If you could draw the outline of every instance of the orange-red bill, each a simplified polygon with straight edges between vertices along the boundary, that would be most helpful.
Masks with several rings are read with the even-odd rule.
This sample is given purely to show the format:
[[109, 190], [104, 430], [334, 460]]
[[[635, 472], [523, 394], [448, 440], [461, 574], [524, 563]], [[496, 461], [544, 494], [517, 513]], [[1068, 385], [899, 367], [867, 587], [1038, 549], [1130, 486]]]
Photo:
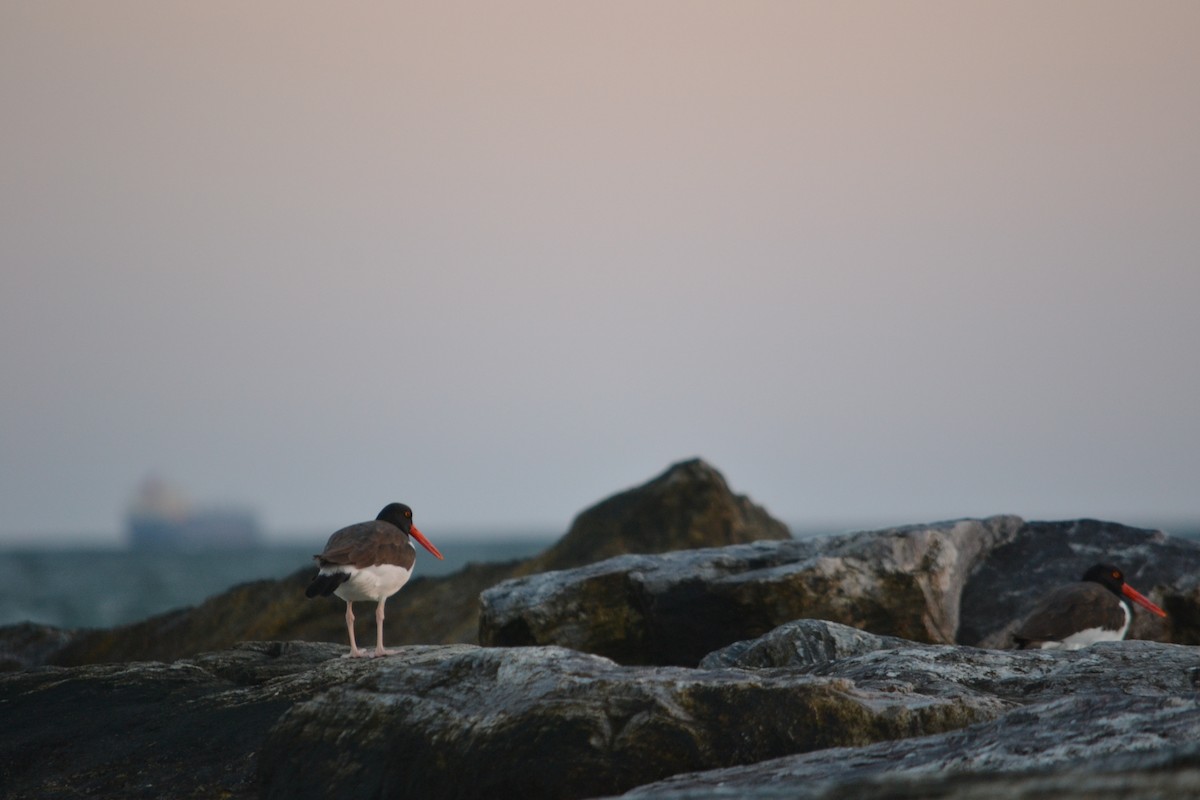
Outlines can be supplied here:
[[439, 551], [415, 526], [411, 526], [409, 531], [411, 536], [417, 540], [423, 547], [440, 560], [444, 560], [443, 556]]
[[1122, 592], [1129, 598], [1135, 602], [1161, 617], [1167, 617], [1166, 612], [1152, 602], [1147, 598], [1127, 584], [1122, 585]]

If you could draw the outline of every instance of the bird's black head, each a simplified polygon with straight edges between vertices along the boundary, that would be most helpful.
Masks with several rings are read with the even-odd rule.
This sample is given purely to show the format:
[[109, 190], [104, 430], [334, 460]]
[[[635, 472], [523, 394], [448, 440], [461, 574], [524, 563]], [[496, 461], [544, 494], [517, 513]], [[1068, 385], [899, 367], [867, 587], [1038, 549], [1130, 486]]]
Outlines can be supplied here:
[[394, 525], [404, 533], [413, 538], [438, 559], [443, 559], [443, 555], [439, 551], [412, 522], [412, 511], [410, 507], [402, 503], [393, 502], [386, 506], [379, 514], [376, 519]]
[[412, 526], [412, 508], [402, 503], [394, 502], [389, 504], [380, 511], [375, 520], [387, 522], [395, 526], [405, 533], [409, 533]]
[[1125, 584], [1124, 574], [1120, 569], [1110, 564], [1101, 563], [1093, 566], [1084, 573], [1082, 580], [1086, 582], [1092, 582], [1099, 583], [1118, 595], [1123, 595], [1122, 588]]
[[1129, 600], [1138, 604], [1160, 617], [1167, 617], [1166, 612], [1125, 582], [1124, 574], [1120, 569], [1110, 564], [1097, 564], [1087, 570], [1083, 576], [1083, 580], [1101, 584], [1115, 594], [1132, 610]]

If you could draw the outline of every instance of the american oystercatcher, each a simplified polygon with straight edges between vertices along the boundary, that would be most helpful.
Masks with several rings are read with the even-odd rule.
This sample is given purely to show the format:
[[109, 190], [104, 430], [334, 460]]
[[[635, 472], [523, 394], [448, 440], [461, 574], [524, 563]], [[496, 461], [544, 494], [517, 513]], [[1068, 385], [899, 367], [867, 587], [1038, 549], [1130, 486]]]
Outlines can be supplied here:
[[346, 601], [346, 618], [351, 658], [370, 655], [356, 646], [352, 602], [372, 600], [377, 602], [376, 613], [377, 640], [374, 657], [390, 654], [383, 646], [384, 607], [386, 599], [397, 592], [410, 578], [416, 557], [416, 550], [409, 538], [414, 538], [439, 560], [444, 557], [413, 524], [411, 508], [401, 503], [391, 503], [381, 510], [375, 521], [358, 523], [341, 529], [331, 535], [322, 553], [313, 557], [321, 568], [305, 591], [307, 597], [336, 595]]
[[1051, 649], [1076, 650], [1099, 641], [1118, 641], [1124, 639], [1132, 620], [1131, 600], [1163, 618], [1167, 613], [1126, 583], [1122, 571], [1111, 564], [1098, 564], [1085, 571], [1081, 582], [1060, 587], [1049, 593], [1030, 614], [1013, 635], [1019, 649]]

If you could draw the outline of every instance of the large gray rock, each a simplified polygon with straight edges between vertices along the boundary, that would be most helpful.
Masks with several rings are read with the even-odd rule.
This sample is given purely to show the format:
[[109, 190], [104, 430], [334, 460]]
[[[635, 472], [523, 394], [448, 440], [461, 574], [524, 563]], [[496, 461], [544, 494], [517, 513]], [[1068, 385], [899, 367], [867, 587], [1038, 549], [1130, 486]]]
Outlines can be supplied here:
[[151, 662], [30, 670], [0, 676], [0, 782], [6, 798], [107, 797], [390, 797], [584, 797], [620, 791], [682, 771], [755, 762], [783, 754], [954, 729], [995, 715], [995, 703], [863, 689], [836, 677], [724, 670], [622, 667], [606, 659], [557, 648], [486, 649], [465, 645], [409, 647], [386, 659], [346, 659], [340, 645], [261, 642], [170, 664]]
[[721, 473], [702, 459], [691, 459], [674, 464], [650, 481], [613, 495], [579, 513], [566, 534], [553, 546], [532, 560], [533, 571], [539, 572], [572, 567], [627, 553], [643, 554], [728, 545], [767, 539], [784, 540], [792, 538], [788, 527], [743, 495], [735, 494]]
[[841, 679], [772, 672], [622, 667], [606, 659], [557, 648], [482, 649], [416, 665], [390, 658], [368, 677], [293, 707], [270, 732], [261, 759], [261, 779], [267, 798], [324, 798], [331, 787], [354, 787], [352, 797], [473, 797], [582, 798], [630, 788], [677, 772], [708, 766], [756, 762], [786, 752], [799, 752], [951, 729], [994, 716], [1000, 708], [988, 698], [935, 696], [865, 690]]
[[[853, 748], [838, 748], [746, 766], [678, 776], [631, 791], [624, 797], [681, 800], [721, 797], [826, 799], [860, 797], [1060, 797], [1083, 798], [1102, 796], [1133, 798], [1193, 797], [1200, 786], [1200, 755], [1196, 743], [1200, 730], [1200, 702], [1194, 692], [1186, 696], [1134, 696], [1107, 692], [1063, 698], [951, 733]], [[1110, 781], [1081, 781], [1107, 773]]]
[[1192, 540], [1172, 537], [1162, 532], [1138, 529], [1112, 522], [1084, 519], [1055, 522], [1026, 522], [1018, 535], [994, 548], [982, 559], [964, 586], [961, 602], [962, 621], [957, 636], [958, 643], [989, 647], [1010, 647], [1011, 633], [1049, 588], [1078, 580], [1089, 566], [1103, 561], [1120, 566], [1130, 584], [1162, 605], [1170, 616], [1166, 622], [1136, 607], [1129, 637], [1200, 645], [1200, 544]]
[[946, 697], [973, 694], [1012, 703], [1027, 704], [1074, 694], [1117, 692], [1129, 695], [1169, 696], [1193, 692], [1200, 681], [1200, 652], [1190, 647], [1135, 641], [1100, 644], [1077, 652], [996, 650], [949, 645], [925, 645], [866, 633], [826, 621], [804, 620], [787, 624], [757, 640], [741, 642], [705, 657], [703, 665], [770, 671], [777, 667], [804, 674], [846, 678], [861, 686], [888, 692], [903, 691]]
[[592, 797], [634, 789], [649, 797], [820, 797], [1017, 796], [1049, 786], [1103, 786], [1094, 782], [1045, 783], [1084, 764], [1150, 788], [1142, 797], [1164, 797], [1163, 788], [1194, 785], [1200, 717], [1196, 688], [1200, 663], [1192, 648], [1139, 641], [1101, 645], [1080, 652], [1000, 651], [884, 640], [828, 623], [790, 625], [766, 644], [726, 650], [722, 662], [746, 665], [773, 651], [768, 668], [623, 667], [603, 658], [558, 648], [483, 648], [467, 645], [409, 647], [386, 659], [346, 659], [339, 644], [259, 643], [167, 664], [153, 662], [28, 670], [0, 676], [0, 784], [6, 798], [131, 797], [460, 797]]
[[825, 622], [805, 621], [784, 626], [759, 640], [741, 643], [709, 656], [705, 661], [776, 672], [780, 667], [806, 675], [838, 676], [862, 689], [954, 699], [979, 707], [989, 700], [996, 704], [996, 719], [949, 733], [786, 757], [744, 766], [681, 775], [628, 792], [624, 797], [687, 800], [698, 798], [896, 798], [915, 797], [993, 798], [1188, 797], [1200, 786], [1200, 748], [1195, 743], [1200, 730], [1200, 659], [1195, 648], [1148, 642], [1106, 643], [1075, 652], [994, 650], [888, 641]]
[[757, 639], [740, 641], [706, 655], [700, 662], [700, 667], [708, 669], [731, 667], [755, 669], [774, 667], [811, 668], [849, 657], [882, 650], [894, 650], [908, 646], [910, 642], [896, 637], [882, 636], [828, 621], [813, 619], [800, 619], [782, 625]]
[[1029, 524], [1017, 517], [1004, 516], [978, 520], [962, 520], [802, 541], [771, 541], [650, 556], [623, 556], [577, 569], [539, 574], [503, 583], [481, 594], [480, 642], [490, 645], [559, 645], [603, 655], [625, 663], [695, 665], [707, 653], [740, 640], [753, 639], [793, 619], [810, 618], [834, 621], [878, 634], [925, 642], [1009, 646], [1008, 633], [1046, 590], [1077, 579], [1092, 563], [1109, 558], [1125, 570], [1133, 584], [1168, 609], [1167, 623], [1147, 614], [1136, 614], [1133, 637], [1184, 643], [1200, 641], [1200, 545], [1156, 532], [1088, 520]]
[[156, 662], [62, 668], [47, 667], [0, 676], [0, 794], [7, 798], [156, 797], [200, 798], [253, 796], [257, 754], [268, 727], [297, 700], [310, 697], [371, 668], [369, 663], [336, 658], [345, 649], [336, 645], [264, 643], [168, 664]]

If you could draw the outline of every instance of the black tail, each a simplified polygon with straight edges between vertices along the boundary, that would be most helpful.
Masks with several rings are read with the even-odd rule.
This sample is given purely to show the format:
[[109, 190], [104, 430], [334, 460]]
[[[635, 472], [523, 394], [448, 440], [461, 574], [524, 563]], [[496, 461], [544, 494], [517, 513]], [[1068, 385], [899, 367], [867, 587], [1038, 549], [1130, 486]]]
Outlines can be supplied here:
[[307, 597], [311, 598], [319, 595], [325, 597], [329, 596], [344, 582], [350, 578], [348, 574], [340, 572], [325, 574], [318, 573], [306, 589], [305, 593]]

